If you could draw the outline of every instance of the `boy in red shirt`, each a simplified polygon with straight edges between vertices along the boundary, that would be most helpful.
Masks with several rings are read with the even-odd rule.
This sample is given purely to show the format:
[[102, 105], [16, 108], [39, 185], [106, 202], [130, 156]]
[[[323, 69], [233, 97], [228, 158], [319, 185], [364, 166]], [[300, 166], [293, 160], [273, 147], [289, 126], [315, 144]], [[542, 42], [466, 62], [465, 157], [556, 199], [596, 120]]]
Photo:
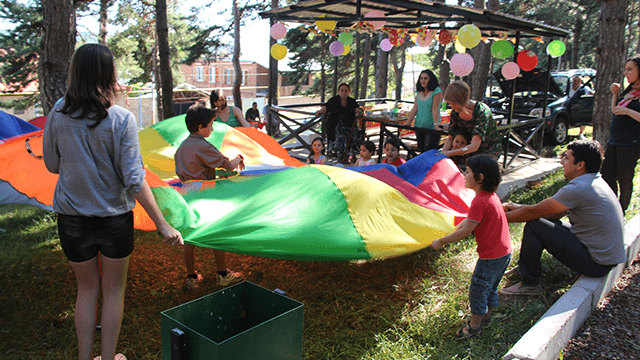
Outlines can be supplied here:
[[474, 232], [477, 244], [477, 250], [479, 257], [470, 283], [469, 297], [471, 312], [471, 319], [455, 335], [461, 339], [475, 337], [481, 332], [482, 324], [489, 321], [492, 308], [498, 305], [498, 286], [511, 259], [513, 250], [506, 216], [500, 200], [495, 193], [501, 180], [499, 165], [493, 156], [485, 154], [480, 154], [467, 159], [467, 167], [465, 171], [465, 186], [475, 191], [476, 195], [470, 207], [468, 217], [459, 224], [454, 232], [442, 238], [435, 240], [430, 246], [437, 250], [442, 249], [444, 245], [462, 240]]

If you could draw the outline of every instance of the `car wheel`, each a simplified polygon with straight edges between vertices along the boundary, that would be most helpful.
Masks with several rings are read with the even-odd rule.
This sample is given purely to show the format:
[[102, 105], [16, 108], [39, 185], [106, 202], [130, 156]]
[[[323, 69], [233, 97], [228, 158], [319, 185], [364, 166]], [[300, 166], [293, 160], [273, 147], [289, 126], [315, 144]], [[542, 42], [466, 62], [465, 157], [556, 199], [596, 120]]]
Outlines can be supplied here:
[[547, 133], [548, 139], [552, 145], [557, 145], [565, 143], [568, 139], [568, 129], [569, 129], [567, 120], [563, 118], [557, 118], [555, 122], [554, 126], [551, 132]]

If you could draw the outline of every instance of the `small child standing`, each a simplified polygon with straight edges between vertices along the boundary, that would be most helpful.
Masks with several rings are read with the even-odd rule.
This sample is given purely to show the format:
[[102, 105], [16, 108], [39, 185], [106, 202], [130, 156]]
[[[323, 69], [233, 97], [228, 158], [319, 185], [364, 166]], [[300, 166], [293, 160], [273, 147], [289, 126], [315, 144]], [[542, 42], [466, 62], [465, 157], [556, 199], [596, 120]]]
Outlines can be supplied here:
[[372, 157], [376, 150], [375, 144], [371, 141], [364, 141], [360, 147], [360, 158], [356, 161], [355, 166], [364, 166], [371, 165], [375, 164], [375, 160]]
[[468, 217], [459, 224], [454, 232], [433, 242], [430, 246], [436, 250], [442, 249], [444, 245], [462, 240], [474, 232], [477, 244], [478, 260], [471, 281], [469, 292], [469, 299], [471, 311], [471, 319], [456, 334], [457, 338], [462, 339], [474, 337], [480, 334], [483, 324], [488, 322], [491, 317], [492, 309], [498, 305], [498, 286], [511, 259], [513, 250], [506, 216], [500, 200], [495, 193], [501, 180], [499, 165], [493, 156], [485, 154], [480, 154], [467, 159], [467, 167], [465, 171], [465, 186], [475, 191], [476, 195], [470, 207]]
[[[458, 149], [462, 148], [466, 146], [470, 143], [471, 139], [471, 135], [467, 130], [463, 129], [459, 129], [458, 131], [453, 134], [453, 138], [452, 147], [454, 149]], [[462, 171], [466, 166], [466, 160], [468, 157], [468, 155], [457, 155], [449, 157]]]
[[326, 162], [326, 158], [324, 154], [324, 145], [323, 141], [321, 137], [316, 137], [311, 144], [311, 152], [308, 157], [306, 163], [309, 164], [320, 164], [324, 165]]
[[407, 161], [399, 156], [399, 150], [400, 144], [398, 140], [394, 138], [389, 138], [385, 143], [384, 148], [384, 152], [386, 157], [382, 162], [396, 166], [400, 166]]

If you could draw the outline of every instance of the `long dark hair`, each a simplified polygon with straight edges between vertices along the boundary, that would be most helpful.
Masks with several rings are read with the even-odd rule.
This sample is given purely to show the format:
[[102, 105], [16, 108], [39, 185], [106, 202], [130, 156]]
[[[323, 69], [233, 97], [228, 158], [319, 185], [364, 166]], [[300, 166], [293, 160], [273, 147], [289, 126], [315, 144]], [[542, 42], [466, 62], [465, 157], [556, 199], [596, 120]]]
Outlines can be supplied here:
[[222, 98], [224, 102], [222, 106], [218, 109], [217, 110], [221, 111], [227, 107], [227, 102], [226, 97], [222, 89], [216, 89], [211, 92], [210, 97], [210, 103], [212, 108], [214, 107], [214, 103], [220, 98]]
[[[436, 89], [439, 85], [438, 79], [432, 71], [428, 69], [424, 69], [419, 75], [426, 74], [429, 76], [429, 80], [427, 84], [426, 89], [428, 91], [432, 91]], [[418, 79], [416, 86], [416, 91], [418, 92], [422, 92], [426, 90], [421, 86], [420, 79]]]
[[76, 50], [71, 61], [69, 71], [68, 88], [64, 97], [64, 105], [59, 112], [70, 115], [80, 111], [79, 115], [71, 117], [77, 119], [88, 118], [96, 121], [92, 124], [88, 124], [88, 128], [94, 128], [100, 124], [102, 120], [108, 116], [108, 110], [114, 103], [117, 90], [117, 79], [113, 54], [108, 47], [100, 44], [85, 44]]
[[[640, 75], [640, 54], [635, 54], [635, 55], [625, 61], [625, 64], [630, 61], [633, 61], [637, 68], [639, 72], [639, 77]], [[618, 100], [619, 101], [626, 94], [633, 89], [633, 84], [629, 84], [627, 87], [620, 96]]]

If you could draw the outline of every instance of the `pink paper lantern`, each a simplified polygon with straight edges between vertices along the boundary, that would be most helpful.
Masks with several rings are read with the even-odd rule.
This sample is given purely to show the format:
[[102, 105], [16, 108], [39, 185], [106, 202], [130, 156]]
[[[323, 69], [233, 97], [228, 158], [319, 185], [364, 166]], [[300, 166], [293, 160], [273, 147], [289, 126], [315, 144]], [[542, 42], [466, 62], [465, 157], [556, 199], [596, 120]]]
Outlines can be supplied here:
[[[381, 18], [385, 17], [384, 13], [382, 11], [378, 10], [373, 10], [369, 12], [363, 17], [368, 18]], [[378, 30], [382, 28], [386, 23], [386, 21], [367, 21], [367, 23], [371, 25], [374, 29]]]
[[383, 51], [387, 52], [391, 50], [393, 48], [393, 44], [391, 42], [387, 37], [380, 42], [380, 47]]
[[335, 41], [330, 44], [329, 49], [332, 55], [337, 56], [339, 56], [343, 54], [344, 52], [344, 45], [339, 41]]
[[505, 79], [510, 80], [515, 79], [520, 73], [520, 68], [517, 63], [513, 62], [508, 62], [502, 66], [501, 72]]
[[472, 71], [474, 67], [474, 61], [471, 55], [466, 53], [458, 53], [453, 56], [450, 63], [450, 67], [452, 72], [457, 76], [463, 77], [469, 75]]
[[278, 40], [284, 38], [287, 32], [287, 30], [284, 24], [280, 23], [276, 23], [271, 27], [270, 32], [271, 37]]

